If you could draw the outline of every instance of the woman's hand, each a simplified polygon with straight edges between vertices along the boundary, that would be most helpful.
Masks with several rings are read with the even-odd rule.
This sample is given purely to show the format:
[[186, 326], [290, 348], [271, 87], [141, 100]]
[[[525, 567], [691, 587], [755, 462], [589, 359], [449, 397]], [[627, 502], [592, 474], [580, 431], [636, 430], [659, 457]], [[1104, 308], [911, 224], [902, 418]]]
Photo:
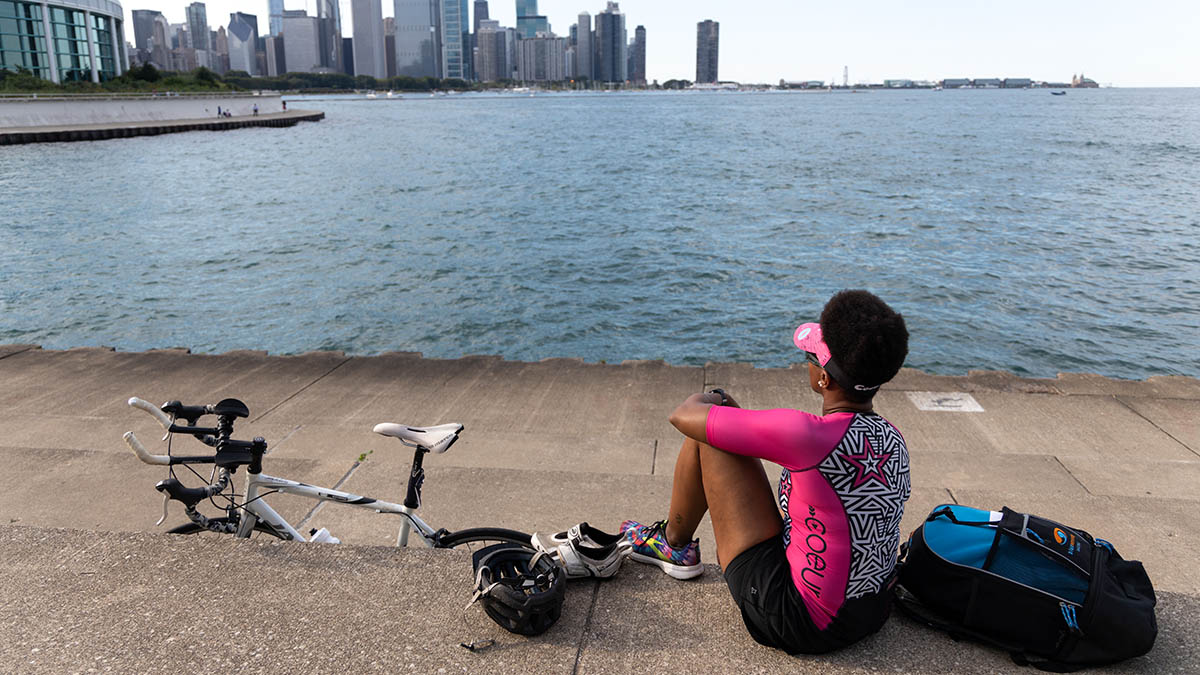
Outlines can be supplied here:
[[706, 426], [710, 408], [716, 405], [739, 407], [733, 399], [723, 392], [713, 391], [712, 392], [692, 394], [673, 411], [669, 419], [670, 423], [685, 435], [702, 443], [707, 443]]

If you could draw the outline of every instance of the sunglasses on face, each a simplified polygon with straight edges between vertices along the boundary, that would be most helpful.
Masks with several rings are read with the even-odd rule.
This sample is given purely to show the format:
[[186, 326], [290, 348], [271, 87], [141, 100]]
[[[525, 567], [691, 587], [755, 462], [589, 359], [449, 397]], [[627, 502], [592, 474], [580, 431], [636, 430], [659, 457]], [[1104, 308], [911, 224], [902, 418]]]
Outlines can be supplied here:
[[806, 360], [810, 363], [820, 368], [822, 367], [818, 357], [815, 353], [806, 351]]

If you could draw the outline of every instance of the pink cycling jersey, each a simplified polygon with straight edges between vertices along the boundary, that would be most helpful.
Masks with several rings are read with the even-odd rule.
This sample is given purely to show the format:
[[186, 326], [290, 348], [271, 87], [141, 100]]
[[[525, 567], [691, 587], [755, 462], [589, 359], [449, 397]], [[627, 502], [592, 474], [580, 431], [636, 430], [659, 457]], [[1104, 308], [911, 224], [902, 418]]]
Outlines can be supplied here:
[[909, 459], [903, 436], [886, 419], [874, 414], [834, 413], [821, 417], [792, 409], [754, 410], [715, 406], [708, 413], [706, 429], [708, 444], [725, 451], [765, 459], [783, 466], [778, 500], [785, 517], [783, 535], [793, 580], [816, 626], [824, 631], [846, 601], [884, 591], [896, 565], [904, 504], [910, 494]]

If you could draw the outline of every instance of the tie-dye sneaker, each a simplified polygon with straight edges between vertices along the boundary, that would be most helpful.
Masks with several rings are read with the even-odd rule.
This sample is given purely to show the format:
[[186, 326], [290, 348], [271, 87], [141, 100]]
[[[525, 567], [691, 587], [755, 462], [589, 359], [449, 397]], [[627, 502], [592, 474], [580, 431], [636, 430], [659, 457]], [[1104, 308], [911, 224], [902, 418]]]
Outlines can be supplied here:
[[661, 521], [647, 525], [629, 519], [620, 525], [621, 532], [633, 546], [630, 558], [636, 561], [659, 566], [668, 575], [677, 579], [689, 579], [703, 574], [703, 567], [700, 561], [699, 540], [694, 540], [684, 547], [678, 549], [674, 548], [668, 543], [665, 531], [667, 521]]

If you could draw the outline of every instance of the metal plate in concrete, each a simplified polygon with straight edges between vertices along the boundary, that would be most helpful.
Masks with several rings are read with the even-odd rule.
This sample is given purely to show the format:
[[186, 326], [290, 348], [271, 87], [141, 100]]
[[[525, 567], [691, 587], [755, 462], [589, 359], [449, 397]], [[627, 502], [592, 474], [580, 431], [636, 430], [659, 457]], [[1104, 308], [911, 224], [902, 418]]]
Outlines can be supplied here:
[[1037, 495], [983, 490], [955, 490], [954, 495], [960, 504], [997, 510], [1002, 506], [1034, 514], [1086, 530], [1093, 535], [1111, 541], [1124, 558], [1142, 560], [1157, 590], [1200, 596], [1200, 579], [1195, 561], [1200, 560], [1200, 530], [1197, 526], [1195, 499], [1175, 499], [1092, 496], [1079, 497], [1054, 494]]
[[909, 399], [918, 410], [928, 412], [954, 412], [969, 413], [984, 412], [983, 408], [971, 394], [962, 392], [907, 391], [906, 394]]
[[[471, 560], [465, 552], [409, 550], [233, 540], [225, 537], [171, 537], [0, 526], [0, 663], [6, 672], [70, 672], [101, 671], [154, 673], [202, 672], [305, 673], [572, 672], [594, 591], [594, 583], [569, 585], [561, 619], [544, 634], [531, 639], [507, 633], [485, 616], [478, 606], [466, 608], [472, 585]], [[497, 645], [476, 654], [459, 647], [460, 642], [493, 639]]]

